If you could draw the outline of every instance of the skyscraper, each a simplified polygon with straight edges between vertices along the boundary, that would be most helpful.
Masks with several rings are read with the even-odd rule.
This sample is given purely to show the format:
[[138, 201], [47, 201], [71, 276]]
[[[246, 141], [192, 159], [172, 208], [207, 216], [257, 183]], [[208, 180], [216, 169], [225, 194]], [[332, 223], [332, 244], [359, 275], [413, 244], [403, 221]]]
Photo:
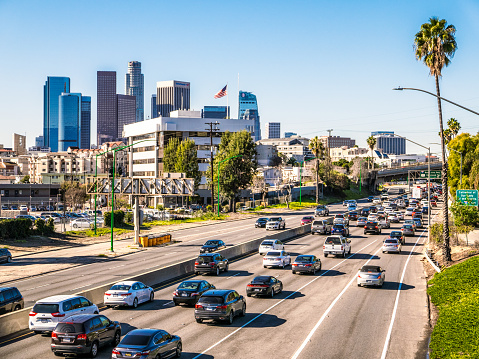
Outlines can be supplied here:
[[81, 123], [80, 146], [81, 149], [90, 149], [91, 145], [91, 96], [82, 96], [81, 101]]
[[151, 117], [149, 118], [155, 118], [159, 116], [158, 113], [157, 96], [156, 94], [153, 94], [151, 98]]
[[54, 77], [48, 76], [44, 86], [44, 124], [43, 128], [44, 146], [50, 147], [52, 152], [58, 151], [59, 111], [59, 98], [62, 93], [70, 93], [70, 78], [66, 77]]
[[131, 96], [127, 95], [117, 94], [117, 112], [116, 110], [117, 116], [117, 133], [114, 139], [122, 138], [123, 126], [129, 124], [136, 122], [136, 112], [137, 114], [136, 107], [136, 100], [135, 96]]
[[190, 110], [190, 82], [185, 82], [177, 81], [171, 80], [173, 81], [163, 81], [157, 82], [157, 101], [159, 114], [164, 117], [169, 117], [170, 111], [183, 110]]
[[228, 106], [204, 106], [202, 118], [209, 118], [224, 119], [229, 118], [230, 107]]
[[12, 137], [12, 144], [13, 150], [16, 154], [18, 156], [27, 154], [26, 143], [26, 136], [14, 133]]
[[81, 125], [81, 93], [62, 93], [59, 98], [59, 118], [58, 141], [58, 151], [67, 151], [68, 147], [80, 147]]
[[126, 75], [126, 84], [125, 95], [136, 96], [136, 122], [144, 121], [144, 76], [141, 72], [141, 62], [135, 61], [130, 61], [128, 64], [128, 72]]
[[266, 125], [266, 135], [268, 139], [278, 138], [282, 137], [279, 135], [281, 134], [280, 129], [280, 123], [278, 122], [268, 122]]
[[97, 145], [101, 145], [105, 142], [111, 141], [117, 138], [118, 131], [117, 120], [117, 113], [116, 78], [116, 71], [97, 71]]
[[250, 120], [254, 121], [254, 140], [257, 141], [261, 139], [260, 120], [256, 96], [250, 92], [240, 91], [239, 94], [238, 119], [246, 119], [245, 114], [247, 110], [250, 110], [247, 115]]
[[370, 134], [376, 138], [376, 143], [375, 148], [381, 152], [387, 154], [391, 154], [400, 155], [406, 153], [406, 140], [403, 138], [394, 136], [394, 131], [375, 131]]

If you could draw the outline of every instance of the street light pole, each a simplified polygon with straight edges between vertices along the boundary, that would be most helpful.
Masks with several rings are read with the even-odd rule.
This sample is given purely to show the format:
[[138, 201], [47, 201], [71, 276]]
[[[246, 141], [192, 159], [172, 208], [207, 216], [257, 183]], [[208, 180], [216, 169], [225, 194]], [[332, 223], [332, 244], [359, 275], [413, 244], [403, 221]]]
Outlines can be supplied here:
[[217, 176], [217, 194], [218, 198], [217, 209], [217, 215], [219, 218], [220, 202], [219, 200], [220, 196], [220, 180], [219, 182], [220, 174], [220, 168], [222, 163], [228, 160], [239, 157], [243, 157], [243, 155], [235, 155], [237, 156], [233, 156], [221, 161], [218, 163]]

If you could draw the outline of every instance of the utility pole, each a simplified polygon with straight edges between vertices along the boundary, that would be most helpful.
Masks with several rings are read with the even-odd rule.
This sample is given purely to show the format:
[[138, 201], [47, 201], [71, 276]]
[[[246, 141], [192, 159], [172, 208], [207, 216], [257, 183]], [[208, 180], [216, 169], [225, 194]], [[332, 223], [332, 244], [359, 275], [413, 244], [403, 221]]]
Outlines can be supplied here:
[[[205, 130], [209, 131], [210, 139], [210, 156], [211, 178], [211, 204], [213, 212], [215, 207], [214, 202], [214, 178], [213, 157], [213, 153], [214, 149], [213, 144], [213, 133], [219, 131], [219, 129], [215, 127], [220, 123], [216, 121], [217, 122], [212, 122], [206, 123], [204, 123], [210, 127]], [[219, 207], [219, 197], [218, 199], [218, 209]]]
[[328, 155], [330, 158], [330, 146], [331, 148], [330, 143], [331, 133], [333, 130], [334, 129], [330, 129], [326, 130], [328, 133], [328, 138], [327, 142], [328, 148]]

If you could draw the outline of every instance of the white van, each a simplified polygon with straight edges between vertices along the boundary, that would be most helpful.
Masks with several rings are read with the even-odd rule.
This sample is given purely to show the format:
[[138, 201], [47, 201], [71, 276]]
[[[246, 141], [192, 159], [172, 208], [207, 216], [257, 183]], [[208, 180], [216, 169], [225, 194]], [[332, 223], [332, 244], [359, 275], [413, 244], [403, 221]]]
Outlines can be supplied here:
[[84, 297], [75, 295], [56, 295], [37, 301], [29, 314], [29, 329], [34, 331], [36, 333], [41, 333], [45, 331], [53, 331], [57, 324], [59, 322], [73, 315], [80, 314], [98, 314], [99, 310], [97, 306]]

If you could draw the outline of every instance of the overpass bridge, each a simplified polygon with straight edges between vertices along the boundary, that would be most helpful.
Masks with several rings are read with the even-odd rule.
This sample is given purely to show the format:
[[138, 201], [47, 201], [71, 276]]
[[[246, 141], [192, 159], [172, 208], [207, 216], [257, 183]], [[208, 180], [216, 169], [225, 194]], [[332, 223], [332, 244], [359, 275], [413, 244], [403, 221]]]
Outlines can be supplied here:
[[[409, 178], [415, 179], [419, 178], [419, 173], [423, 171], [427, 172], [428, 168], [427, 162], [420, 163], [416, 163], [413, 165], [407, 165], [388, 168], [377, 170], [373, 176], [375, 180], [375, 186], [384, 182], [389, 182], [394, 179], [401, 179], [405, 180]], [[431, 171], [440, 171], [442, 168], [442, 162], [436, 161], [430, 163], [430, 167]]]

